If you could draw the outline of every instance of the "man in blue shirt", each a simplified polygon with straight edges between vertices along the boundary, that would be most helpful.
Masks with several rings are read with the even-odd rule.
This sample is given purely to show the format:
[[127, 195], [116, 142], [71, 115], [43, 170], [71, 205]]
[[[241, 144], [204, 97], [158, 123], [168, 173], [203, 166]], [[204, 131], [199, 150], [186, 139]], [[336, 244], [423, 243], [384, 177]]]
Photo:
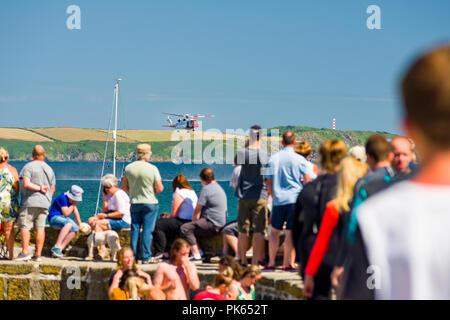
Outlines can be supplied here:
[[292, 224], [292, 216], [294, 211], [297, 198], [303, 187], [302, 182], [302, 176], [305, 183], [310, 181], [311, 170], [306, 159], [294, 151], [296, 143], [296, 134], [290, 131], [283, 132], [282, 143], [284, 148], [279, 152], [271, 157], [269, 161], [266, 173], [268, 194], [273, 196], [273, 205], [271, 221], [272, 226], [269, 239], [269, 262], [265, 270], [275, 270], [275, 259], [279, 244], [279, 236], [285, 221], [286, 223], [283, 265], [283, 270], [289, 271], [294, 270], [295, 250], [293, 245], [291, 236]]
[[[62, 252], [75, 236], [78, 231], [81, 221], [79, 212], [76, 206], [82, 199], [83, 189], [77, 185], [73, 185], [70, 190], [56, 197], [49, 211], [48, 220], [51, 227], [57, 229], [61, 229], [55, 245], [51, 249], [53, 257], [62, 257], [63, 253]], [[72, 213], [77, 222], [69, 217]]]

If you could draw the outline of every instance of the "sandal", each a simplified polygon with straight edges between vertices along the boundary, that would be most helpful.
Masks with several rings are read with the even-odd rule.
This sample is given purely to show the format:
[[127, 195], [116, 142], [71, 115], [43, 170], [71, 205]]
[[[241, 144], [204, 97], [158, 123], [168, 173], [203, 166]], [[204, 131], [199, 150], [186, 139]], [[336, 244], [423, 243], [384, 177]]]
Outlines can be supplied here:
[[268, 265], [261, 270], [263, 271], [275, 271], [276, 269], [276, 267], [274, 266], [270, 266]]
[[283, 272], [284, 271], [293, 272], [293, 271], [297, 271], [297, 270], [294, 266], [290, 265], [289, 267], [282, 267]]
[[161, 259], [160, 259], [153, 257], [149, 259], [148, 260], [143, 262], [143, 264], [153, 264], [161, 262]]

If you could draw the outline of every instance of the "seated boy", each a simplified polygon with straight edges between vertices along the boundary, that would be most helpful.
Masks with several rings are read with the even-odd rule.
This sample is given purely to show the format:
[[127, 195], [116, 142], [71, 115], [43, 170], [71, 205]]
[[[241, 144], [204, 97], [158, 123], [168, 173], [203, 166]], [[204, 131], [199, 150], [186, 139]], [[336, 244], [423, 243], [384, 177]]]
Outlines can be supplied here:
[[[79, 212], [76, 206], [82, 199], [83, 189], [77, 185], [73, 185], [70, 190], [57, 196], [53, 202], [49, 212], [48, 218], [49, 225], [53, 228], [61, 230], [55, 244], [51, 250], [54, 257], [62, 257], [63, 253], [62, 252], [75, 236], [78, 231], [81, 221]], [[75, 218], [76, 222], [69, 217], [72, 213]]]

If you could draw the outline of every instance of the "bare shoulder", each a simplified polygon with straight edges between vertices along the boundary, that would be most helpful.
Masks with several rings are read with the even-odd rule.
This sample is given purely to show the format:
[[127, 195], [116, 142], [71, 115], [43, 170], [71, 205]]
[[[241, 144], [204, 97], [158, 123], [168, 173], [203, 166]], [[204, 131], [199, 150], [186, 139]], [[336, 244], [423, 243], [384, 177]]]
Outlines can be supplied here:
[[8, 163], [6, 164], [9, 170], [14, 176], [18, 176], [18, 172], [16, 168]]
[[166, 262], [163, 262], [159, 264], [156, 270], [156, 272], [162, 272], [168, 269], [170, 265]]

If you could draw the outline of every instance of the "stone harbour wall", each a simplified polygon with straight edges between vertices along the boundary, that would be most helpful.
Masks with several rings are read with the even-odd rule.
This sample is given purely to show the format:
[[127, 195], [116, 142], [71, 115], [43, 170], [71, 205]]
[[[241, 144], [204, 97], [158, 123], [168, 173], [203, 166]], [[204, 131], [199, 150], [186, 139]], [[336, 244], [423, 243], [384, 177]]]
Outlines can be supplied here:
[[[76, 261], [44, 258], [45, 262], [26, 262], [4, 261], [0, 262], [0, 300], [108, 300], [108, 283], [111, 275], [116, 269], [116, 263]], [[293, 273], [285, 273], [277, 272], [263, 273], [263, 277], [256, 286], [256, 299], [261, 300], [292, 300], [303, 299], [299, 277]], [[191, 299], [199, 291], [204, 289], [207, 284], [211, 284], [217, 272], [217, 264], [203, 264], [198, 266], [198, 272], [202, 287], [198, 291], [192, 292]], [[157, 265], [144, 265], [139, 268], [153, 276]]]
[[[77, 234], [65, 253], [65, 257], [61, 259], [50, 258], [51, 254], [50, 250], [56, 241], [59, 231], [47, 226], [42, 262], [21, 262], [4, 260], [0, 261], [0, 300], [108, 300], [108, 283], [111, 275], [116, 269], [116, 263], [109, 261], [89, 261], [83, 260], [87, 254], [87, 236]], [[264, 273], [262, 278], [256, 286], [256, 299], [261, 300], [288, 300], [303, 299], [301, 278], [295, 273], [277, 271]], [[200, 239], [199, 243], [207, 257], [214, 257], [220, 254], [222, 249], [222, 239], [221, 234], [213, 237]], [[201, 287], [199, 291], [204, 289], [207, 284], [211, 284], [217, 272], [217, 264], [211, 263], [204, 263], [197, 266]], [[119, 232], [121, 246], [129, 246], [130, 229], [124, 229]], [[151, 265], [139, 265], [140, 269], [148, 273], [153, 277], [157, 264]], [[21, 238], [20, 233], [16, 229], [16, 249], [19, 250]], [[34, 232], [32, 232], [31, 243], [34, 244]], [[193, 291], [192, 298], [197, 293]]]

